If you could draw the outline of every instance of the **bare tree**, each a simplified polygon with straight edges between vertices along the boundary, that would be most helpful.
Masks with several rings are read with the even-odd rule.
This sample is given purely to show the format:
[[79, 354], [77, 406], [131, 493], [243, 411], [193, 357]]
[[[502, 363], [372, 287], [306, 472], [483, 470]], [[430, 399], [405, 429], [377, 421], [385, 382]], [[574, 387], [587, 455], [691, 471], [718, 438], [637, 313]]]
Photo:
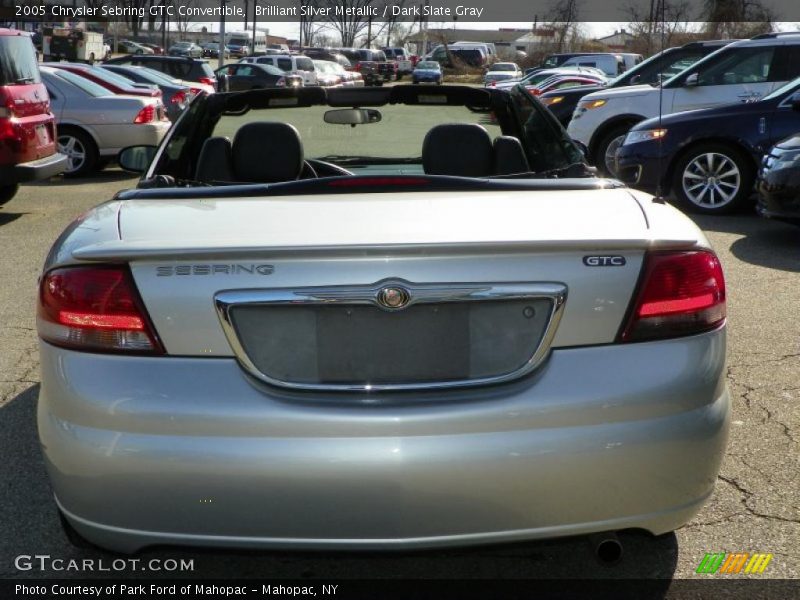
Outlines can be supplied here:
[[645, 7], [635, 2], [628, 3], [623, 9], [630, 19], [628, 25], [631, 34], [635, 36], [634, 49], [642, 54], [649, 55], [674, 45], [676, 40], [685, 34], [688, 30], [691, 17], [691, 3], [687, 0], [649, 0], [649, 4]]
[[547, 18], [547, 22], [543, 24], [555, 31], [553, 51], [562, 53], [576, 35], [579, 23], [580, 4], [580, 0], [555, 0], [550, 9]]
[[773, 30], [776, 16], [772, 10], [763, 4], [761, 0], [704, 0], [702, 20], [706, 22], [706, 33], [712, 37], [721, 38], [746, 38]]
[[331, 14], [323, 19], [327, 26], [337, 32], [341, 38], [342, 45], [346, 47], [356, 46], [357, 40], [364, 40], [364, 44], [368, 46], [381, 35], [387, 26], [387, 17], [383, 17], [386, 0], [325, 0], [325, 5], [331, 8]]
[[[176, 13], [174, 21], [181, 40], [185, 39], [190, 27], [190, 23], [195, 19], [191, 16], [180, 16]], [[198, 5], [198, 0], [180, 0], [182, 5], [188, 7], [194, 7]], [[225, 40], [220, 40], [220, 49], [224, 48]]]

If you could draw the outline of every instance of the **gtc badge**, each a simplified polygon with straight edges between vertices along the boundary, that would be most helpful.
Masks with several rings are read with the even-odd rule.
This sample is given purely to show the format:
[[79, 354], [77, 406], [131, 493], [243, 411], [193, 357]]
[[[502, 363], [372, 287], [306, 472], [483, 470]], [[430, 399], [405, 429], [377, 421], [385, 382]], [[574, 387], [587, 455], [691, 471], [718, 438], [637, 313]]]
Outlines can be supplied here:
[[378, 294], [378, 303], [385, 308], [392, 309], [399, 309], [403, 308], [408, 304], [409, 298], [409, 294], [405, 289], [397, 287], [385, 287], [380, 290]]

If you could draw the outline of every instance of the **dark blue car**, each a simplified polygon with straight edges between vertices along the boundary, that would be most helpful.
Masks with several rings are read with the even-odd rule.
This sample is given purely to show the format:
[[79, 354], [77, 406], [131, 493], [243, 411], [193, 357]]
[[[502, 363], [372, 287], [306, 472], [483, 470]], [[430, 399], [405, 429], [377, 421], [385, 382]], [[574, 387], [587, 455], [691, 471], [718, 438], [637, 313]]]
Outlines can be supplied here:
[[757, 171], [764, 154], [778, 141], [800, 131], [800, 111], [793, 109], [793, 102], [800, 97], [800, 79], [795, 79], [771, 93], [758, 102], [733, 104], [720, 107], [684, 112], [646, 120], [632, 128], [616, 155], [618, 177], [633, 187], [651, 192], [659, 190], [665, 196], [670, 193], [684, 208], [696, 212], [710, 214], [728, 213], [750, 203]]
[[442, 72], [440, 64], [435, 61], [423, 61], [418, 63], [412, 73], [412, 80], [414, 84], [427, 82], [441, 84], [442, 82]]

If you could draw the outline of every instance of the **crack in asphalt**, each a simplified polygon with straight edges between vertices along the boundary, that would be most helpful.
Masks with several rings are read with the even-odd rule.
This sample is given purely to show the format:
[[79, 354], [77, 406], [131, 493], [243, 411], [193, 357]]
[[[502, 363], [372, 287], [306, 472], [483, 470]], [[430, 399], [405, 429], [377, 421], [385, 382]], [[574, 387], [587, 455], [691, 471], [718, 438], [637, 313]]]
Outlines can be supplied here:
[[717, 477], [740, 492], [741, 496], [740, 501], [747, 513], [755, 517], [765, 519], [800, 524], [800, 518], [791, 518], [765, 513], [758, 511], [750, 506], [749, 501], [755, 494], [743, 485], [733, 477], [729, 477], [721, 474]]

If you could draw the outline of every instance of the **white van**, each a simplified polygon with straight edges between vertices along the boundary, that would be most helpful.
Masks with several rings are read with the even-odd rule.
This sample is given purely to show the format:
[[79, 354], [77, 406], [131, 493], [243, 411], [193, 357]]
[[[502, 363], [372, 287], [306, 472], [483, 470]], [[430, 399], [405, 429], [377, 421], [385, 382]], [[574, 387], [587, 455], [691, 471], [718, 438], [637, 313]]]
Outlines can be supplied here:
[[318, 85], [317, 77], [312, 59], [308, 57], [300, 55], [265, 55], [267, 56], [247, 57], [240, 60], [240, 62], [249, 63], [268, 64], [276, 67], [287, 73], [302, 76], [304, 81], [305, 86], [314, 85]]
[[575, 56], [562, 63], [559, 67], [569, 67], [573, 66], [592, 67], [598, 68], [603, 71], [606, 75], [613, 78], [624, 72], [627, 68], [625, 61], [620, 55], [612, 54], [598, 54], [594, 55]]
[[496, 48], [494, 43], [473, 42], [461, 41], [450, 45], [451, 48], [456, 47], [470, 48], [475, 47], [480, 47], [491, 61], [497, 59]]

